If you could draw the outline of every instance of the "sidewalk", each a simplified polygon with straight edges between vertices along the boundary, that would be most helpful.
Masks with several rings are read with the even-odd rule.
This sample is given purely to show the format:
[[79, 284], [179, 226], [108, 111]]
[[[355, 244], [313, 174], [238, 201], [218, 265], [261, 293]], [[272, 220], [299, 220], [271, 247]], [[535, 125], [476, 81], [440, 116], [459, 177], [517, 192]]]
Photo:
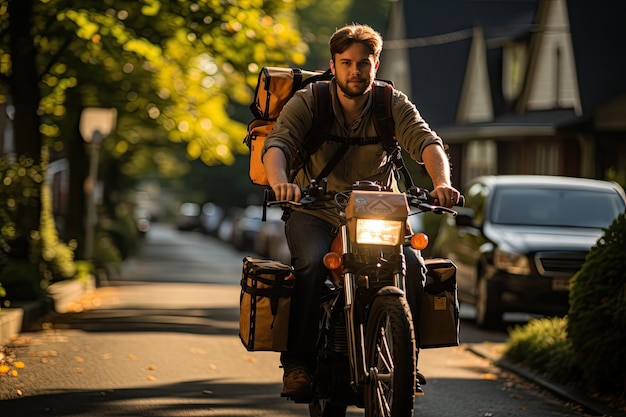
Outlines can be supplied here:
[[502, 355], [504, 348], [504, 343], [477, 343], [468, 345], [468, 350], [473, 353], [479, 356], [489, 360], [501, 368], [516, 374], [532, 382], [559, 397], [569, 402], [578, 404], [593, 416], [612, 417], [626, 417], [626, 413], [622, 413], [609, 407], [605, 404], [589, 397], [584, 393], [550, 381], [544, 378], [540, 375], [532, 371], [505, 359]]

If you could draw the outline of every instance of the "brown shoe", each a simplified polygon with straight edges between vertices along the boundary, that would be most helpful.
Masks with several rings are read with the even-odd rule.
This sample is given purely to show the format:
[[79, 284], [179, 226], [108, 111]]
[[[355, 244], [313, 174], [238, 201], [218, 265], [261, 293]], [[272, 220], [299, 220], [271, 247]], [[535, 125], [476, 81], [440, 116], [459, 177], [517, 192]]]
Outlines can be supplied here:
[[282, 397], [291, 397], [295, 398], [302, 397], [308, 397], [310, 393], [311, 378], [308, 372], [303, 368], [296, 368], [286, 373], [286, 374], [283, 378], [283, 390], [281, 394]]

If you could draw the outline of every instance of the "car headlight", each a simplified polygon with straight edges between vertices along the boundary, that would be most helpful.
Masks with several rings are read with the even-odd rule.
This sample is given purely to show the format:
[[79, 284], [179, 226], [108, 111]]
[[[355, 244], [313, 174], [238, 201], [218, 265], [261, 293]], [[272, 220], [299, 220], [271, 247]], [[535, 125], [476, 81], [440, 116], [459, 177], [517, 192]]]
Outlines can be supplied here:
[[371, 219], [357, 219], [356, 226], [356, 240], [357, 244], [370, 244], [394, 246], [399, 245], [403, 239], [404, 231], [404, 224], [402, 221]]
[[505, 270], [511, 274], [522, 275], [529, 275], [531, 271], [529, 261], [527, 255], [512, 252], [508, 252], [501, 249], [496, 249], [494, 252], [494, 265], [499, 269]]

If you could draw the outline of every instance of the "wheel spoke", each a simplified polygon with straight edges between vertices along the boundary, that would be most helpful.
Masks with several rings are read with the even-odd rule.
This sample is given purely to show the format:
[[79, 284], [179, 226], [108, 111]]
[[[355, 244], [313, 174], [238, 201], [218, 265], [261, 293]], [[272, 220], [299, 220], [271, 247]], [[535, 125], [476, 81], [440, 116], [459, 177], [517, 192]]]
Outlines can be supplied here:
[[381, 381], [377, 381], [377, 390], [378, 405], [379, 415], [382, 417], [390, 416], [391, 412], [391, 408], [388, 399], [386, 395], [384, 395], [387, 391]]
[[378, 368], [381, 372], [381, 366], [379, 365], [384, 365], [384, 371], [392, 371], [393, 369], [392, 355], [388, 339], [386, 336], [386, 331], [384, 327], [380, 327], [380, 342], [377, 346], [379, 364]]
[[389, 401], [393, 394], [392, 388], [393, 360], [393, 356], [389, 338], [386, 331], [389, 327], [389, 320], [386, 316], [384, 322], [379, 327], [378, 336], [376, 345], [377, 357], [377, 369], [375, 373], [376, 377], [375, 383], [378, 414], [382, 417], [390, 416], [391, 411], [391, 406]]

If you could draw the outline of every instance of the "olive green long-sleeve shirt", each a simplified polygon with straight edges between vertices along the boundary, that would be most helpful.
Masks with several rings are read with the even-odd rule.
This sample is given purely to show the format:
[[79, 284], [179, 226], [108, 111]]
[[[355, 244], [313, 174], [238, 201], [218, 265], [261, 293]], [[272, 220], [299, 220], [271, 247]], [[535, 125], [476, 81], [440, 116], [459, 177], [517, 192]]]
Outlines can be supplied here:
[[[328, 192], [348, 191], [357, 180], [377, 181], [390, 189], [397, 189], [391, 160], [381, 143], [364, 145], [352, 145], [328, 176]], [[271, 147], [279, 147], [285, 155], [289, 171], [296, 168], [303, 142], [312, 126], [314, 103], [312, 88], [310, 85], [296, 93], [283, 109], [272, 132], [267, 137], [264, 144], [264, 152]], [[422, 152], [428, 145], [435, 144], [443, 146], [443, 142], [429, 126], [404, 93], [395, 89], [392, 98], [392, 113], [395, 125], [396, 138], [401, 146], [417, 163], [422, 163]], [[358, 119], [347, 128], [336, 93], [335, 81], [331, 80], [330, 90], [334, 119], [329, 134], [342, 138], [358, 138], [373, 137], [377, 135], [373, 119], [372, 94]], [[338, 141], [325, 141], [305, 162], [294, 181], [301, 188], [307, 187], [320, 173], [341, 145]], [[333, 202], [317, 202], [314, 207], [299, 209], [323, 219], [334, 225], [339, 225], [340, 219]]]

